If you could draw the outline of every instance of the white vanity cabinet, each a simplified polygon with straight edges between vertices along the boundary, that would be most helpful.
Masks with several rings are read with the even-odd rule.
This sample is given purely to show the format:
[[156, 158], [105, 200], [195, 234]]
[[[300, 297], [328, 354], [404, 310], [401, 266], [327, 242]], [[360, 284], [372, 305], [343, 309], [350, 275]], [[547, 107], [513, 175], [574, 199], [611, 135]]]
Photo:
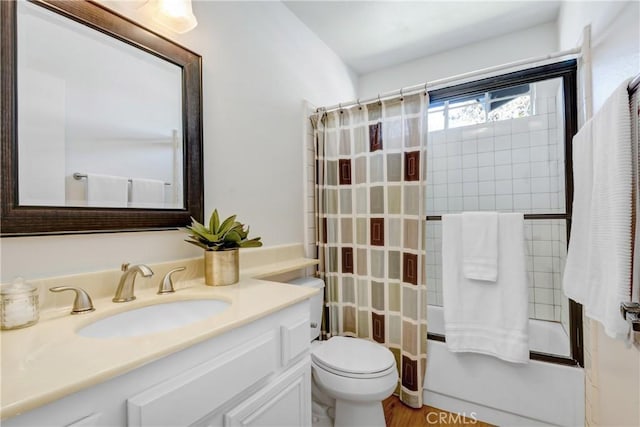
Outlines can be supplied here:
[[[311, 393], [309, 343], [309, 309], [308, 300], [286, 308], [215, 337], [149, 363], [121, 375], [62, 398], [56, 401], [15, 417], [2, 421], [3, 427], [24, 426], [234, 426], [311, 426]], [[146, 339], [153, 340], [155, 336], [151, 335]], [[87, 345], [91, 345], [91, 339], [87, 339]]]

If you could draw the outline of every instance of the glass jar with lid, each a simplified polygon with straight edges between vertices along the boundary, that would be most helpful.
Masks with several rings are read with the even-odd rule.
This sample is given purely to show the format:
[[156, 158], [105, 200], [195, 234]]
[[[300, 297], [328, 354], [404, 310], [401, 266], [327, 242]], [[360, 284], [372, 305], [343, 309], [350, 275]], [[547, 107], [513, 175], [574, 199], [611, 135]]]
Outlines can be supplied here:
[[39, 301], [37, 288], [27, 283], [22, 279], [16, 279], [13, 283], [0, 286], [0, 327], [4, 330], [23, 328], [35, 324], [39, 318]]

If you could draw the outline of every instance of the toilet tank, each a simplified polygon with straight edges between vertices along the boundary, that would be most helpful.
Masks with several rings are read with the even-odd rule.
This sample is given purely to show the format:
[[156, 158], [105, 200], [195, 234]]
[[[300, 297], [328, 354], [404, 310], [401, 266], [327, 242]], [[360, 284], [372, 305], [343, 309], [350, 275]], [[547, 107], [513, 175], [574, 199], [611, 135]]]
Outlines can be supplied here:
[[310, 299], [310, 321], [313, 326], [311, 327], [310, 340], [312, 341], [320, 336], [324, 297], [324, 281], [321, 279], [313, 277], [302, 277], [289, 281], [288, 283], [296, 285], [313, 287], [320, 289], [320, 292]]

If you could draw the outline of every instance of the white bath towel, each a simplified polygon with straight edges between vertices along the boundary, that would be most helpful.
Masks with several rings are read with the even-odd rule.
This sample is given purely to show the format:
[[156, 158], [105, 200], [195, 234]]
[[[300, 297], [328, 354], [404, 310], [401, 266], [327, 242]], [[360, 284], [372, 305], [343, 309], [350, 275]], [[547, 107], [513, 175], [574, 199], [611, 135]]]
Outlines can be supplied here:
[[160, 208], [164, 207], [164, 199], [165, 187], [164, 182], [159, 180], [132, 178], [131, 195], [131, 207], [156, 208]]
[[593, 120], [588, 120], [573, 138], [572, 146], [574, 189], [572, 211], [574, 212], [572, 220], [570, 242], [564, 271], [563, 284], [564, 293], [569, 297], [584, 304], [588, 297], [586, 260], [588, 259], [590, 235], [588, 232], [589, 228], [590, 212], [592, 203], [593, 173], [593, 146], [592, 142]]
[[498, 267], [498, 212], [464, 212], [462, 215], [462, 231], [463, 269], [465, 278], [470, 279], [494, 282], [497, 280]]
[[96, 207], [127, 207], [128, 199], [128, 179], [125, 177], [87, 173], [87, 201], [89, 206]]
[[446, 343], [449, 350], [455, 352], [475, 352], [494, 356], [506, 361], [525, 364], [529, 360], [528, 319], [528, 297], [523, 214], [519, 213], [508, 213], [498, 215], [498, 277], [495, 285], [488, 286], [481, 281], [464, 278], [462, 263], [462, 214], [443, 215], [442, 224], [443, 302]]
[[622, 318], [619, 311], [619, 303], [630, 299], [631, 264], [631, 217], [632, 198], [631, 125], [627, 86], [628, 82], [624, 82], [605, 102], [600, 111], [582, 127], [573, 140], [574, 190], [573, 215], [571, 235], [563, 281], [565, 295], [584, 305], [586, 316], [603, 324], [606, 335], [626, 339], [629, 329], [628, 325]]
[[[637, 257], [640, 256], [640, 214], [637, 213], [640, 209], [640, 147], [633, 141], [639, 141], [640, 129], [640, 108], [635, 111], [631, 110], [632, 132], [632, 170], [635, 189], [635, 226], [634, 247], [631, 255], [637, 260], [633, 262], [632, 280], [632, 292], [631, 301], [640, 301], [640, 262]], [[638, 98], [640, 98], [640, 93], [636, 92], [633, 96], [631, 105], [638, 105]]]

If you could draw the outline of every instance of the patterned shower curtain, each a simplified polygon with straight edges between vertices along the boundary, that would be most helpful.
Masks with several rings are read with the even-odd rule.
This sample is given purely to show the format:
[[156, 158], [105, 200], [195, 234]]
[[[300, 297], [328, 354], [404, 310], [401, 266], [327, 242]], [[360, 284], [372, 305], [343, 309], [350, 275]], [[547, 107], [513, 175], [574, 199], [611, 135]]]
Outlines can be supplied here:
[[424, 252], [424, 205], [428, 94], [422, 93], [326, 113], [320, 112], [312, 117], [316, 149], [316, 222], [320, 276], [325, 280], [327, 308], [323, 326], [324, 338], [336, 335], [359, 337], [383, 344], [394, 353], [400, 376], [395, 392], [406, 405], [421, 408], [427, 343], [425, 267]]

